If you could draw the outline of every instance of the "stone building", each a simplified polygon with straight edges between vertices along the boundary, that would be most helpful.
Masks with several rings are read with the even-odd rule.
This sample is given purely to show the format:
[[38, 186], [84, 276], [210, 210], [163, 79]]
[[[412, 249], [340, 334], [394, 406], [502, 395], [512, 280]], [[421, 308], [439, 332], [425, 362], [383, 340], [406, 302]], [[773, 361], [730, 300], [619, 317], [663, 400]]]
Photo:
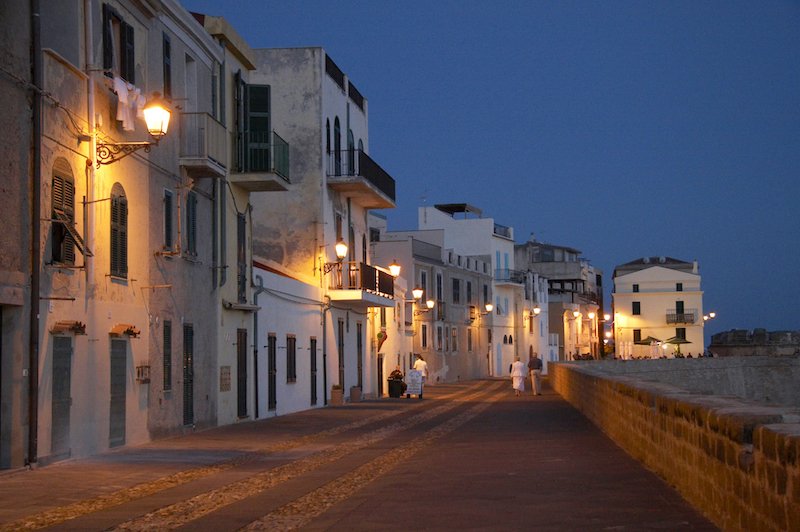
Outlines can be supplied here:
[[712, 335], [708, 349], [714, 356], [787, 356], [800, 355], [800, 331], [769, 331], [757, 328], [752, 330], [731, 330]]

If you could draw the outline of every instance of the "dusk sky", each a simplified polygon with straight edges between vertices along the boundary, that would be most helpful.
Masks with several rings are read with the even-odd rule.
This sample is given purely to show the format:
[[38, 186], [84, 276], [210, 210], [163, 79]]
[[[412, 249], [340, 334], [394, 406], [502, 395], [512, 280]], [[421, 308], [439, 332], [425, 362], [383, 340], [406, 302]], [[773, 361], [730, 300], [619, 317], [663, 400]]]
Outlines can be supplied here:
[[397, 180], [397, 208], [386, 212], [390, 229], [414, 229], [419, 205], [464, 202], [477, 206], [497, 223], [513, 227], [518, 244], [534, 233], [539, 241], [578, 248], [604, 275], [608, 309], [614, 266], [645, 256], [666, 256], [700, 263], [705, 310], [719, 314], [706, 328], [706, 335], [735, 328], [800, 329], [800, 214], [800, 1], [543, 2], [525, 1], [184, 0], [187, 9], [225, 17], [253, 48], [322, 46], [369, 101], [370, 155]]

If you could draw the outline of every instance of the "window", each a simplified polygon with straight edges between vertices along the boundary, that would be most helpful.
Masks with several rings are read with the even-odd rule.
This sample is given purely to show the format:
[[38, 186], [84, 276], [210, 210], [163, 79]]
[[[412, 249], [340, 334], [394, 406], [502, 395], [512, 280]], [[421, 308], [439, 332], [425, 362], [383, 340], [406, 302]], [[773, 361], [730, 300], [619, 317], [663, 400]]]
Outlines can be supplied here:
[[386, 307], [380, 307], [379, 316], [380, 314], [380, 326], [382, 327], [386, 327], [387, 320], [386, 319]]
[[370, 242], [376, 242], [380, 241], [380, 230], [376, 228], [370, 228], [369, 231], [369, 238]]
[[636, 343], [640, 342], [642, 338], [640, 329], [634, 329], [633, 332], [633, 339], [634, 343]]
[[428, 345], [427, 339], [428, 337], [428, 329], [427, 324], [422, 324], [421, 327], [421, 348], [426, 349]]
[[458, 352], [458, 331], [457, 327], [453, 327], [451, 330], [452, 340], [451, 338], [451, 343], [452, 351], [456, 352], [457, 350]]
[[437, 301], [443, 301], [443, 278], [441, 273], [436, 273], [436, 297]]
[[445, 344], [444, 351], [449, 353], [450, 349], [450, 328], [449, 326], [445, 326], [444, 333], [444, 338]]
[[420, 287], [423, 291], [422, 301], [426, 301], [428, 295], [427, 278], [427, 272], [423, 270], [424, 271], [420, 271]]
[[683, 315], [685, 311], [685, 308], [684, 301], [676, 301], [676, 314]]
[[[172, 96], [171, 71], [171, 44], [169, 36], [167, 34], [163, 34], [162, 46], [163, 54], [163, 97], [170, 100]], [[217, 87], [212, 86], [212, 90]]]
[[326, 154], [330, 154], [331, 152], [331, 135], [330, 120], [326, 118]]
[[468, 352], [472, 352], [473, 350], [473, 346], [472, 329], [468, 327], [467, 332], [467, 348]]
[[168, 190], [164, 190], [163, 209], [163, 216], [164, 240], [163, 245], [164, 249], [171, 249], [173, 245], [173, 193]]
[[632, 286], [632, 290], [634, 293], [638, 293], [639, 291], [639, 284], [633, 284]]
[[641, 303], [637, 301], [633, 301], [635, 302], [632, 302], [632, 315], [641, 315]]
[[466, 302], [467, 304], [471, 304], [473, 303], [472, 290], [472, 285], [471, 281], [467, 281], [466, 284]]
[[452, 302], [455, 304], [460, 304], [460, 279], [454, 278], [452, 280]]
[[59, 160], [54, 167], [52, 182], [52, 215], [53, 223], [51, 229], [51, 241], [52, 263], [75, 264], [75, 248], [76, 240], [73, 236], [74, 231], [74, 183], [68, 163]]
[[675, 331], [675, 336], [678, 338], [686, 340], [686, 328], [682, 327], [680, 328], [676, 328]]
[[111, 195], [111, 214], [110, 223], [111, 227], [110, 236], [110, 255], [111, 261], [110, 272], [113, 277], [127, 278], [128, 269], [127, 258], [127, 231], [128, 209], [127, 200], [123, 188], [119, 183], [115, 183], [112, 188]]
[[355, 175], [355, 145], [354, 138], [352, 130], [348, 129], [347, 136], [348, 163], [347, 172], [348, 175]]
[[485, 305], [490, 302], [489, 295], [489, 289], [488, 284], [484, 284], [483, 287], [483, 304]]
[[286, 342], [286, 350], [287, 354], [286, 365], [286, 383], [292, 383], [296, 382], [297, 373], [296, 370], [296, 337], [293, 335], [287, 335]]
[[171, 321], [166, 319], [163, 323], [163, 390], [167, 391], [171, 390], [172, 372], [172, 338]]
[[[245, 83], [238, 71], [235, 76], [235, 92], [234, 96], [235, 112], [236, 167], [240, 172], [267, 171], [272, 169], [270, 154], [271, 146], [271, 90], [269, 85], [252, 85]], [[220, 106], [224, 108], [222, 101]]]
[[197, 255], [197, 195], [194, 191], [187, 194], [186, 207], [186, 225], [187, 243], [186, 252], [191, 255]]
[[368, 262], [367, 241], [366, 234], [362, 234], [362, 262], [366, 263]]
[[683, 291], [683, 283], [676, 283], [676, 291], [681, 292]]
[[442, 351], [443, 345], [443, 329], [440, 325], [436, 327], [436, 350], [438, 351]]
[[342, 153], [341, 152], [341, 131], [340, 124], [338, 116], [334, 119], [334, 136], [333, 140], [334, 144], [334, 175], [338, 176], [342, 175], [341, 160]]
[[134, 31], [133, 27], [125, 22], [117, 11], [108, 4], [103, 4], [103, 25], [102, 29], [103, 45], [103, 67], [106, 71], [119, 76], [130, 83], [135, 84], [135, 58]]

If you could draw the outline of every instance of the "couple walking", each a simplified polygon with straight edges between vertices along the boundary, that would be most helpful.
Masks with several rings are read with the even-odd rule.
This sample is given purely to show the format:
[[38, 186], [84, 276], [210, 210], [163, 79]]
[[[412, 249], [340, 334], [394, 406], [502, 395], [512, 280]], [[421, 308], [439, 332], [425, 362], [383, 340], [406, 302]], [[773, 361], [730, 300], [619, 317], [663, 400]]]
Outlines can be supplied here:
[[524, 364], [520, 361], [520, 357], [515, 357], [515, 361], [512, 365], [511, 369], [512, 385], [516, 396], [520, 396], [525, 389], [525, 380], [528, 373], [530, 375], [533, 395], [541, 395], [541, 386], [540, 379], [542, 367], [542, 363], [537, 354], [531, 354], [527, 366], [527, 372]]

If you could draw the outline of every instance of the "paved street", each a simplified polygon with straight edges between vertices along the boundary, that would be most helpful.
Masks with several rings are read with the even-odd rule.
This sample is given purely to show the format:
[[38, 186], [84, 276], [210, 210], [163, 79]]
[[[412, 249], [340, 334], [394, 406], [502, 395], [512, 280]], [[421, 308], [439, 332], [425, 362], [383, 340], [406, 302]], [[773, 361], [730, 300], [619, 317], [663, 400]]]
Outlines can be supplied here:
[[0, 473], [0, 530], [167, 530], [338, 530], [717, 530], [665, 484], [626, 455], [567, 403], [547, 388], [543, 396], [514, 397], [509, 381], [486, 380], [427, 387], [424, 399], [385, 399], [322, 409], [213, 430], [107, 454], [93, 459], [64, 462], [35, 470]]

